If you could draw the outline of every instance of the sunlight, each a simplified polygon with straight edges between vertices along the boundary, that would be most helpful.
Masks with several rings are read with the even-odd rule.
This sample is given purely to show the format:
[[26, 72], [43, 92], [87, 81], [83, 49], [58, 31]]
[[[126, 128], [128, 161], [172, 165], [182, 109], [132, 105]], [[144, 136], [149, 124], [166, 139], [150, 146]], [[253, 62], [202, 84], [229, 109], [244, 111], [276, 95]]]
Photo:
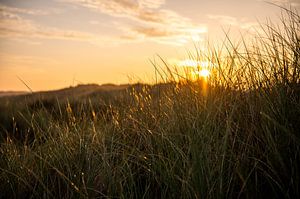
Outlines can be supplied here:
[[194, 72], [197, 74], [201, 77], [207, 78], [208, 76], [209, 78], [210, 72], [210, 71], [206, 69], [203, 69], [199, 71]]
[[191, 76], [191, 78], [197, 80], [195, 79], [201, 78], [207, 80], [207, 78], [211, 75], [210, 68], [213, 64], [211, 62], [207, 61], [198, 61], [191, 59], [185, 59], [187, 60], [182, 60], [178, 62], [179, 64], [177, 65], [184, 67]]

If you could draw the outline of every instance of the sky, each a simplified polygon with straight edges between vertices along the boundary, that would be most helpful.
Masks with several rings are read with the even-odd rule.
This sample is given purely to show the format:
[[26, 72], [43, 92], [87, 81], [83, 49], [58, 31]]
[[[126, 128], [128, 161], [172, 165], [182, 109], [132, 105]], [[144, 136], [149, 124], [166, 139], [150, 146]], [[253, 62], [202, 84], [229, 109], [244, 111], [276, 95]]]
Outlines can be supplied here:
[[150, 83], [154, 81], [155, 68], [152, 63], [158, 59], [158, 55], [170, 64], [179, 64], [187, 59], [189, 51], [193, 51], [195, 45], [200, 48], [204, 47], [207, 41], [215, 43], [222, 41], [225, 32], [229, 31], [229, 35], [234, 39], [242, 35], [254, 33], [258, 27], [268, 19], [275, 23], [279, 20], [281, 10], [272, 4], [284, 6], [291, 6], [299, 10], [300, 4], [299, 0], [271, 0], [267, 1], [259, 0], [0, 0], [0, 91], [14, 91], [27, 90], [25, 83], [34, 91], [49, 90], [89, 83], [103, 84], [107, 83], [122, 84], [126, 83], [143, 82]]

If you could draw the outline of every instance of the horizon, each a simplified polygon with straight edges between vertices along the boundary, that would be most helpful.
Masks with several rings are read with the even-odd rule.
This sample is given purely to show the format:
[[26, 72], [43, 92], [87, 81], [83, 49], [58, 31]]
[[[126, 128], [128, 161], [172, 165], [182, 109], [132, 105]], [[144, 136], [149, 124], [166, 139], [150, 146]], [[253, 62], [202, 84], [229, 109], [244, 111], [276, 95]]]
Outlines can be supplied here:
[[[22, 90], [0, 90], [0, 93], [31, 93], [45, 92], [52, 91], [56, 91], [64, 89], [74, 88], [84, 86], [99, 86], [97, 87], [113, 86], [120, 87], [125, 86], [129, 86], [137, 84], [139, 84], [139, 82], [134, 82], [136, 83], [124, 83], [120, 84], [106, 83], [101, 84], [93, 83], [83, 83], [85, 84], [78, 83], [73, 85], [69, 85], [62, 87], [53, 89], [45, 90], [41, 90], [35, 91], [30, 88], [29, 90], [29, 88]], [[153, 84], [149, 84], [145, 83], [145, 85], [151, 85]], [[25, 87], [27, 86], [25, 85], [24, 85]]]
[[[79, 0], [30, 0], [26, 1], [16, 0], [2, 0], [0, 4], [0, 46], [0, 91], [27, 91], [27, 86], [34, 91], [46, 91], [59, 89], [81, 84], [114, 84], [118, 85], [138, 82], [147, 83], [153, 83], [155, 71], [151, 62], [159, 62], [158, 54], [169, 64], [179, 66], [183, 63], [190, 62], [188, 52], [192, 52], [195, 47], [205, 51], [205, 46], [209, 41], [216, 45], [224, 38], [225, 31], [229, 30], [229, 36], [237, 39], [243, 36], [254, 34], [262, 23], [268, 20], [276, 24], [280, 21], [281, 9], [275, 5], [287, 7], [291, 6], [298, 11], [300, 6], [297, 0], [253, 0], [249, 1], [227, 0], [202, 1], [192, 0], [188, 3], [177, 0], [118, 0], [91, 0], [87, 1]], [[196, 63], [190, 63], [189, 67]], [[201, 70], [196, 72], [201, 74]]]

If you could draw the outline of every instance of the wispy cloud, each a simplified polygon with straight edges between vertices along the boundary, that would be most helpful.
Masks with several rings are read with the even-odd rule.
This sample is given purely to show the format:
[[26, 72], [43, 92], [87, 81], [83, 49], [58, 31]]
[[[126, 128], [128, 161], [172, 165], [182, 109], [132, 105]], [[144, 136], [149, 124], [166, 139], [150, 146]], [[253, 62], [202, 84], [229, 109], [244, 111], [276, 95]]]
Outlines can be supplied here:
[[165, 5], [165, 0], [140, 0], [139, 3], [140, 6], [148, 8], [158, 8], [162, 6], [164, 3]]
[[124, 32], [119, 38], [132, 41], [137, 40], [148, 39], [159, 42], [172, 39], [181, 40], [181, 41], [193, 38], [200, 38], [203, 33], [207, 32], [207, 27], [202, 24], [194, 24], [191, 19], [180, 15], [172, 10], [168, 9], [163, 9], [161, 5], [165, 4], [165, 0], [111, 0], [58, 0], [56, 1], [71, 3], [96, 11], [106, 14], [112, 17], [125, 18], [130, 20], [135, 23], [130, 25], [132, 27], [127, 27], [128, 25], [122, 24], [117, 28]]
[[163, 22], [163, 17], [167, 14], [163, 11], [159, 11], [155, 10], [161, 6], [165, 1], [156, 0], [152, 1], [148, 0], [137, 1], [133, 0], [58, 0], [56, 1], [71, 3], [98, 11], [117, 17], [123, 17], [130, 18], [136, 20], [150, 22]]
[[234, 17], [230, 16], [222, 15], [208, 15], [209, 20], [210, 19], [213, 19], [218, 21], [222, 23], [223, 24], [229, 25], [233, 25], [234, 26], [239, 24], [238, 19]]
[[167, 30], [151, 27], [147, 28], [149, 27], [143, 27], [139, 26], [141, 27], [133, 27], [131, 30], [136, 33], [142, 35], [143, 35], [147, 37], [166, 37], [175, 35], [179, 34], [175, 32], [171, 32]]
[[3, 18], [3, 15], [1, 15], [0, 22], [0, 37], [13, 38], [20, 38], [24, 37], [29, 38], [36, 38], [53, 39], [57, 39], [80, 40], [90, 40], [92, 37], [92, 35], [88, 33], [81, 32], [68, 30], [64, 30], [38, 25], [33, 22], [29, 20], [24, 19], [16, 15], [8, 14], [10, 15], [4, 15], [9, 17], [7, 18], [8, 17]]
[[257, 22], [249, 21], [245, 18], [240, 18], [240, 19], [235, 17], [224, 15], [207, 15], [208, 18], [214, 20], [218, 21], [219, 22], [223, 25], [229, 25], [234, 27], [238, 27], [238, 28], [250, 31], [256, 30], [256, 28], [260, 27], [259, 23]]
[[35, 9], [25, 9], [13, 7], [6, 6], [0, 3], [0, 12], [13, 13], [23, 14], [32, 15], [44, 15], [49, 14], [49, 12], [41, 10]]
[[190, 41], [195, 41], [193, 42], [201, 41], [203, 40], [202, 35], [207, 31], [206, 27], [199, 27], [201, 28], [194, 27], [190, 29], [184, 28], [180, 29], [180, 28], [176, 29], [168, 27], [158, 26], [133, 26], [135, 27], [130, 27], [123, 29], [125, 30], [122, 31], [127, 33], [121, 37], [122, 39], [132, 41], [143, 41], [147, 40], [152, 41], [159, 43], [175, 45], [183, 45]]
[[70, 40], [87, 41], [92, 41], [93, 39], [97, 40], [96, 36], [92, 34], [84, 32], [78, 31], [68, 30], [64, 30], [52, 27], [50, 27], [38, 24], [31, 20], [26, 19], [18, 14], [20, 13], [24, 14], [39, 15], [45, 13], [37, 10], [30, 10], [11, 7], [4, 6], [0, 6], [0, 37], [15, 39], [30, 38], [56, 39]]
[[[58, 28], [48, 26], [36, 23], [36, 22], [27, 18], [26, 15], [46, 15], [48, 11], [11, 7], [0, 4], [0, 37], [15, 39], [19, 39], [30, 38], [34, 40], [36, 38], [84, 41], [99, 45], [106, 43], [114, 45], [131, 42], [139, 42], [147, 40], [156, 42], [180, 45], [192, 40], [197, 41], [202, 40], [203, 34], [207, 32], [207, 27], [202, 24], [194, 24], [192, 20], [177, 13], [172, 10], [161, 8], [165, 4], [165, 0], [82, 0], [57, 0], [55, 1], [62, 2], [87, 8], [93, 11], [104, 13], [114, 18], [125, 18], [131, 21], [130, 23], [121, 23], [115, 27], [119, 34], [114, 36], [96, 35], [92, 33]], [[99, 22], [95, 20], [91, 20], [86, 22], [92, 25], [97, 25]]]
[[178, 25], [187, 23], [190, 19], [184, 17], [171, 10], [161, 9], [160, 6], [163, 5], [165, 1], [161, 0], [140, 0], [138, 1], [134, 0], [58, 0], [56, 1], [70, 3], [74, 4], [107, 14], [111, 16], [117, 17], [128, 18], [137, 21], [147, 23], [172, 24], [177, 23]]

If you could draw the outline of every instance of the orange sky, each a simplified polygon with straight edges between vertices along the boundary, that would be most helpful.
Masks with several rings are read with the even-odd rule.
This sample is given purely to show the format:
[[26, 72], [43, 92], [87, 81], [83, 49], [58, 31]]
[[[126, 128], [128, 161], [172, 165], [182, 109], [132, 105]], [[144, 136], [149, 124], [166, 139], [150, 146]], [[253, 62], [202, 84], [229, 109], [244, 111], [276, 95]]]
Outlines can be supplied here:
[[[205, 46], [207, 39], [216, 43], [224, 37], [223, 30], [231, 29], [231, 34], [235, 39], [238, 31], [244, 33], [252, 33], [258, 26], [258, 22], [263, 22], [268, 18], [276, 22], [281, 9], [262, 0], [140, 0], [6, 0], [0, 0], [0, 90], [27, 90], [26, 86], [20, 81], [18, 77], [27, 83], [33, 91], [56, 89], [82, 83], [114, 83], [118, 84], [138, 81], [149, 82], [153, 81], [154, 68], [150, 62], [158, 54], [170, 63], [186, 59], [188, 50], [193, 50], [193, 45]], [[269, 0], [278, 5], [291, 6], [299, 10], [300, 3], [296, 0]]]

